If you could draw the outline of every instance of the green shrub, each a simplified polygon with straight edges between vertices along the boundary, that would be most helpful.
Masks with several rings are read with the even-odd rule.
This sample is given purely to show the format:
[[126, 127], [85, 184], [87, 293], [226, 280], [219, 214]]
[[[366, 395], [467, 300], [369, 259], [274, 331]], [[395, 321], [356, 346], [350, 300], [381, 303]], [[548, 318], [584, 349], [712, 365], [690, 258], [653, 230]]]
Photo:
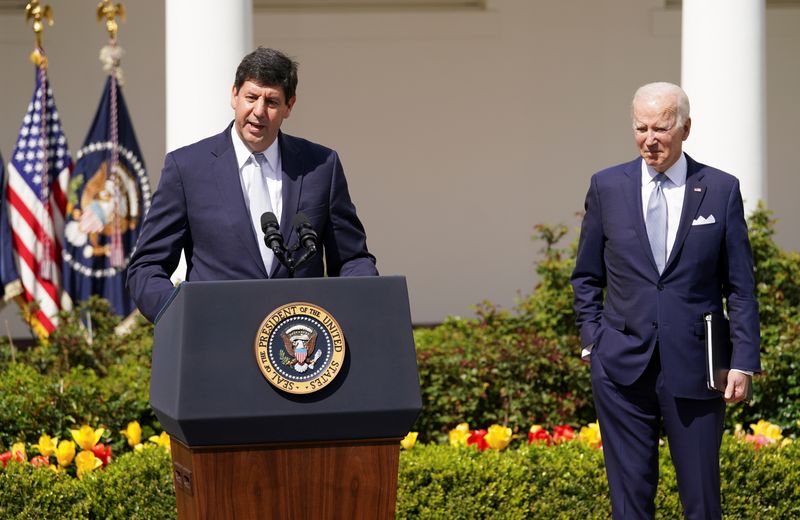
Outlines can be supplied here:
[[[501, 310], [487, 302], [481, 304], [474, 319], [450, 318], [440, 326], [415, 331], [424, 409], [415, 426], [423, 440], [439, 439], [459, 422], [466, 421], [474, 428], [500, 423], [524, 430], [529, 424], [540, 423], [550, 427], [563, 423], [579, 426], [594, 421], [589, 372], [579, 359], [579, 340], [576, 334], [570, 277], [575, 262], [576, 244], [558, 248], [567, 230], [565, 226], [536, 226], [536, 238], [546, 243], [537, 265], [539, 284], [510, 311]], [[800, 300], [800, 254], [781, 250], [774, 241], [774, 221], [770, 213], [760, 206], [749, 218], [749, 231], [754, 255], [757, 299], [759, 303], [762, 334], [762, 374], [754, 380], [755, 396], [752, 404], [729, 407], [726, 424], [730, 431], [739, 422], [746, 427], [762, 418], [779, 425], [787, 435], [800, 433], [795, 419], [800, 416]]]
[[125, 336], [115, 332], [122, 319], [113, 314], [107, 301], [94, 296], [72, 310], [60, 313], [60, 326], [48, 339], [26, 350], [12, 352], [8, 339], [0, 342], [0, 384], [0, 450], [6, 449], [15, 441], [35, 442], [42, 432], [63, 439], [70, 439], [69, 430], [84, 424], [107, 429], [102, 441], [118, 451], [125, 441], [118, 433], [131, 421], [138, 420], [146, 436], [161, 430], [149, 405], [150, 358], [152, 349], [152, 326], [140, 318]]
[[105, 470], [93, 472], [83, 480], [87, 496], [91, 497], [89, 508], [89, 518], [97, 518], [126, 520], [131, 519], [149, 520], [172, 519], [177, 517], [176, 502], [172, 478], [172, 463], [169, 454], [161, 448], [154, 445], [148, 445], [138, 452], [129, 452], [112, 461]]
[[783, 251], [773, 240], [775, 222], [771, 213], [760, 207], [749, 218], [749, 228], [755, 263], [756, 290], [759, 306], [763, 373], [754, 379], [754, 399], [752, 405], [729, 408], [728, 424], [742, 423], [746, 427], [762, 418], [783, 426], [785, 434], [800, 434], [796, 420], [800, 414], [800, 332], [800, 253]]
[[543, 260], [536, 266], [540, 280], [534, 292], [520, 301], [512, 311], [502, 310], [487, 302], [477, 306], [475, 319], [450, 318], [437, 328], [415, 330], [415, 337], [423, 401], [423, 410], [415, 426], [423, 440], [442, 438], [445, 432], [459, 422], [466, 421], [473, 427], [483, 427], [493, 423], [507, 424], [524, 434], [530, 424], [539, 423], [551, 426], [566, 423], [574, 425], [595, 421], [589, 372], [580, 359], [572, 307], [572, 293], [569, 278], [574, 262], [574, 245], [566, 249], [555, 247], [567, 231], [564, 227], [537, 226], [537, 238], [545, 243]]
[[[547, 518], [562, 519], [611, 517], [602, 451], [577, 442], [568, 442], [558, 446], [536, 444], [502, 452], [479, 452], [471, 447], [458, 449], [440, 445], [419, 445], [410, 451], [401, 453], [397, 509], [397, 518], [444, 519], [503, 518]], [[794, 444], [783, 448], [769, 447], [756, 450], [750, 445], [726, 435], [723, 441], [721, 467], [724, 518], [735, 519], [770, 518], [797, 518], [800, 513], [800, 446]], [[660, 480], [656, 499], [657, 517], [662, 518], [681, 518], [683, 514], [668, 448], [660, 448]]]
[[149, 445], [139, 452], [129, 452], [113, 460], [107, 468], [89, 473], [81, 480], [63, 473], [57, 474], [45, 468], [36, 468], [29, 464], [9, 463], [5, 470], [0, 470], [0, 518], [9, 519], [98, 519], [176, 519], [176, 503], [171, 477], [171, 459], [163, 449]]

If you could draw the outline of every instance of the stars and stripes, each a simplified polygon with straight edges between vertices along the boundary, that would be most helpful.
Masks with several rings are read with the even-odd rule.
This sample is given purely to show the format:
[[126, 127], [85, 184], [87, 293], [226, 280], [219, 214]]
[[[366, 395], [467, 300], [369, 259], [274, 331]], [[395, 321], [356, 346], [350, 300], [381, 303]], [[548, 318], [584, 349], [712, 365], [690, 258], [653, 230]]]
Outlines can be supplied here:
[[72, 166], [72, 162], [45, 69], [37, 68], [35, 89], [21, 126], [16, 146], [9, 160], [6, 199], [14, 256], [22, 292], [20, 296], [25, 304], [31, 305], [29, 319], [37, 333], [46, 336], [56, 328], [58, 311], [71, 307], [70, 297], [61, 291], [61, 234], [66, 208], [66, 189]]

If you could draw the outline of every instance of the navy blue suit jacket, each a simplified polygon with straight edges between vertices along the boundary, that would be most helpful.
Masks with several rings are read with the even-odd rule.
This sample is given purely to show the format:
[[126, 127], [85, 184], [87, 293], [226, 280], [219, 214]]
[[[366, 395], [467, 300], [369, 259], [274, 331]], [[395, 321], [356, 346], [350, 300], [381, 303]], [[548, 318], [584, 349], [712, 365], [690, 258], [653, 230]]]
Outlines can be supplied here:
[[[753, 263], [738, 180], [734, 176], [694, 161], [687, 155], [687, 177], [684, 203], [676, 239], [663, 273], [659, 275], [650, 247], [643, 217], [641, 190], [641, 158], [600, 171], [593, 176], [587, 196], [575, 269], [572, 278], [577, 319], [583, 346], [593, 344], [592, 359], [599, 359], [610, 378], [618, 384], [630, 385], [644, 372], [658, 340], [661, 365], [667, 387], [674, 396], [699, 399], [720, 397], [706, 387], [702, 314], [721, 311], [726, 297], [733, 345], [732, 369], [760, 372], [758, 308], [754, 293]], [[713, 215], [714, 224], [691, 225], [699, 217], [708, 218]]]
[[[142, 314], [152, 322], [174, 291], [169, 277], [178, 265], [181, 249], [186, 251], [187, 281], [262, 279], [267, 277], [243, 194], [229, 127], [221, 133], [170, 153], [166, 157], [158, 188], [154, 195], [129, 266], [127, 282], [132, 296]], [[279, 133], [278, 137], [283, 170], [281, 230], [286, 246], [295, 244], [298, 238], [291, 225], [294, 215], [301, 211], [310, 219], [324, 249], [324, 257], [319, 253], [295, 271], [295, 277], [320, 277], [325, 275], [334, 276], [378, 275], [374, 256], [367, 251], [365, 232], [350, 197], [342, 166], [335, 151], [306, 140]], [[288, 277], [287, 269], [276, 260], [272, 266], [270, 278]]]

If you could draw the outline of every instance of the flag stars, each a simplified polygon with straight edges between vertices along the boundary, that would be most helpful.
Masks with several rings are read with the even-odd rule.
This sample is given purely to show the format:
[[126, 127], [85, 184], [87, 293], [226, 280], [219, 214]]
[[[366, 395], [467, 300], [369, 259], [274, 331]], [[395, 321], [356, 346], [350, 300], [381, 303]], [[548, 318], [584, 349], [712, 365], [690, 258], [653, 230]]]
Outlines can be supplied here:
[[36, 172], [41, 173], [43, 170], [43, 163], [39, 162], [35, 164], [34, 168]]
[[25, 165], [23, 167], [24, 172], [28, 174], [32, 173], [33, 172], [33, 168], [32, 163], [25, 163]]
[[35, 156], [35, 152], [34, 151], [29, 149], [27, 153], [25, 155], [25, 159], [26, 157], [27, 161], [31, 161], [34, 160]]
[[32, 181], [36, 184], [41, 184], [42, 180], [42, 179], [41, 175], [35, 175], [32, 177]]
[[16, 152], [15, 159], [18, 162], [22, 162], [25, 158], [25, 154], [20, 150]]

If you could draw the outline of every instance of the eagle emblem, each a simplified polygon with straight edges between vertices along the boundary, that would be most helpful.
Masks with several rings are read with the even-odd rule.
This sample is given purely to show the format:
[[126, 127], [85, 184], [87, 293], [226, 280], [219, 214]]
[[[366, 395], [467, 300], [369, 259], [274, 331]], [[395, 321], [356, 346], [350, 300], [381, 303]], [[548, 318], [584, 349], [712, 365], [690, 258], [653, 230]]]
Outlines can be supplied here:
[[292, 366], [296, 372], [304, 372], [309, 368], [313, 369], [316, 362], [322, 354], [321, 350], [315, 352], [315, 346], [318, 335], [318, 333], [309, 327], [304, 325], [296, 325], [281, 333], [284, 348], [289, 355], [285, 357], [281, 356], [284, 361], [284, 364]]

